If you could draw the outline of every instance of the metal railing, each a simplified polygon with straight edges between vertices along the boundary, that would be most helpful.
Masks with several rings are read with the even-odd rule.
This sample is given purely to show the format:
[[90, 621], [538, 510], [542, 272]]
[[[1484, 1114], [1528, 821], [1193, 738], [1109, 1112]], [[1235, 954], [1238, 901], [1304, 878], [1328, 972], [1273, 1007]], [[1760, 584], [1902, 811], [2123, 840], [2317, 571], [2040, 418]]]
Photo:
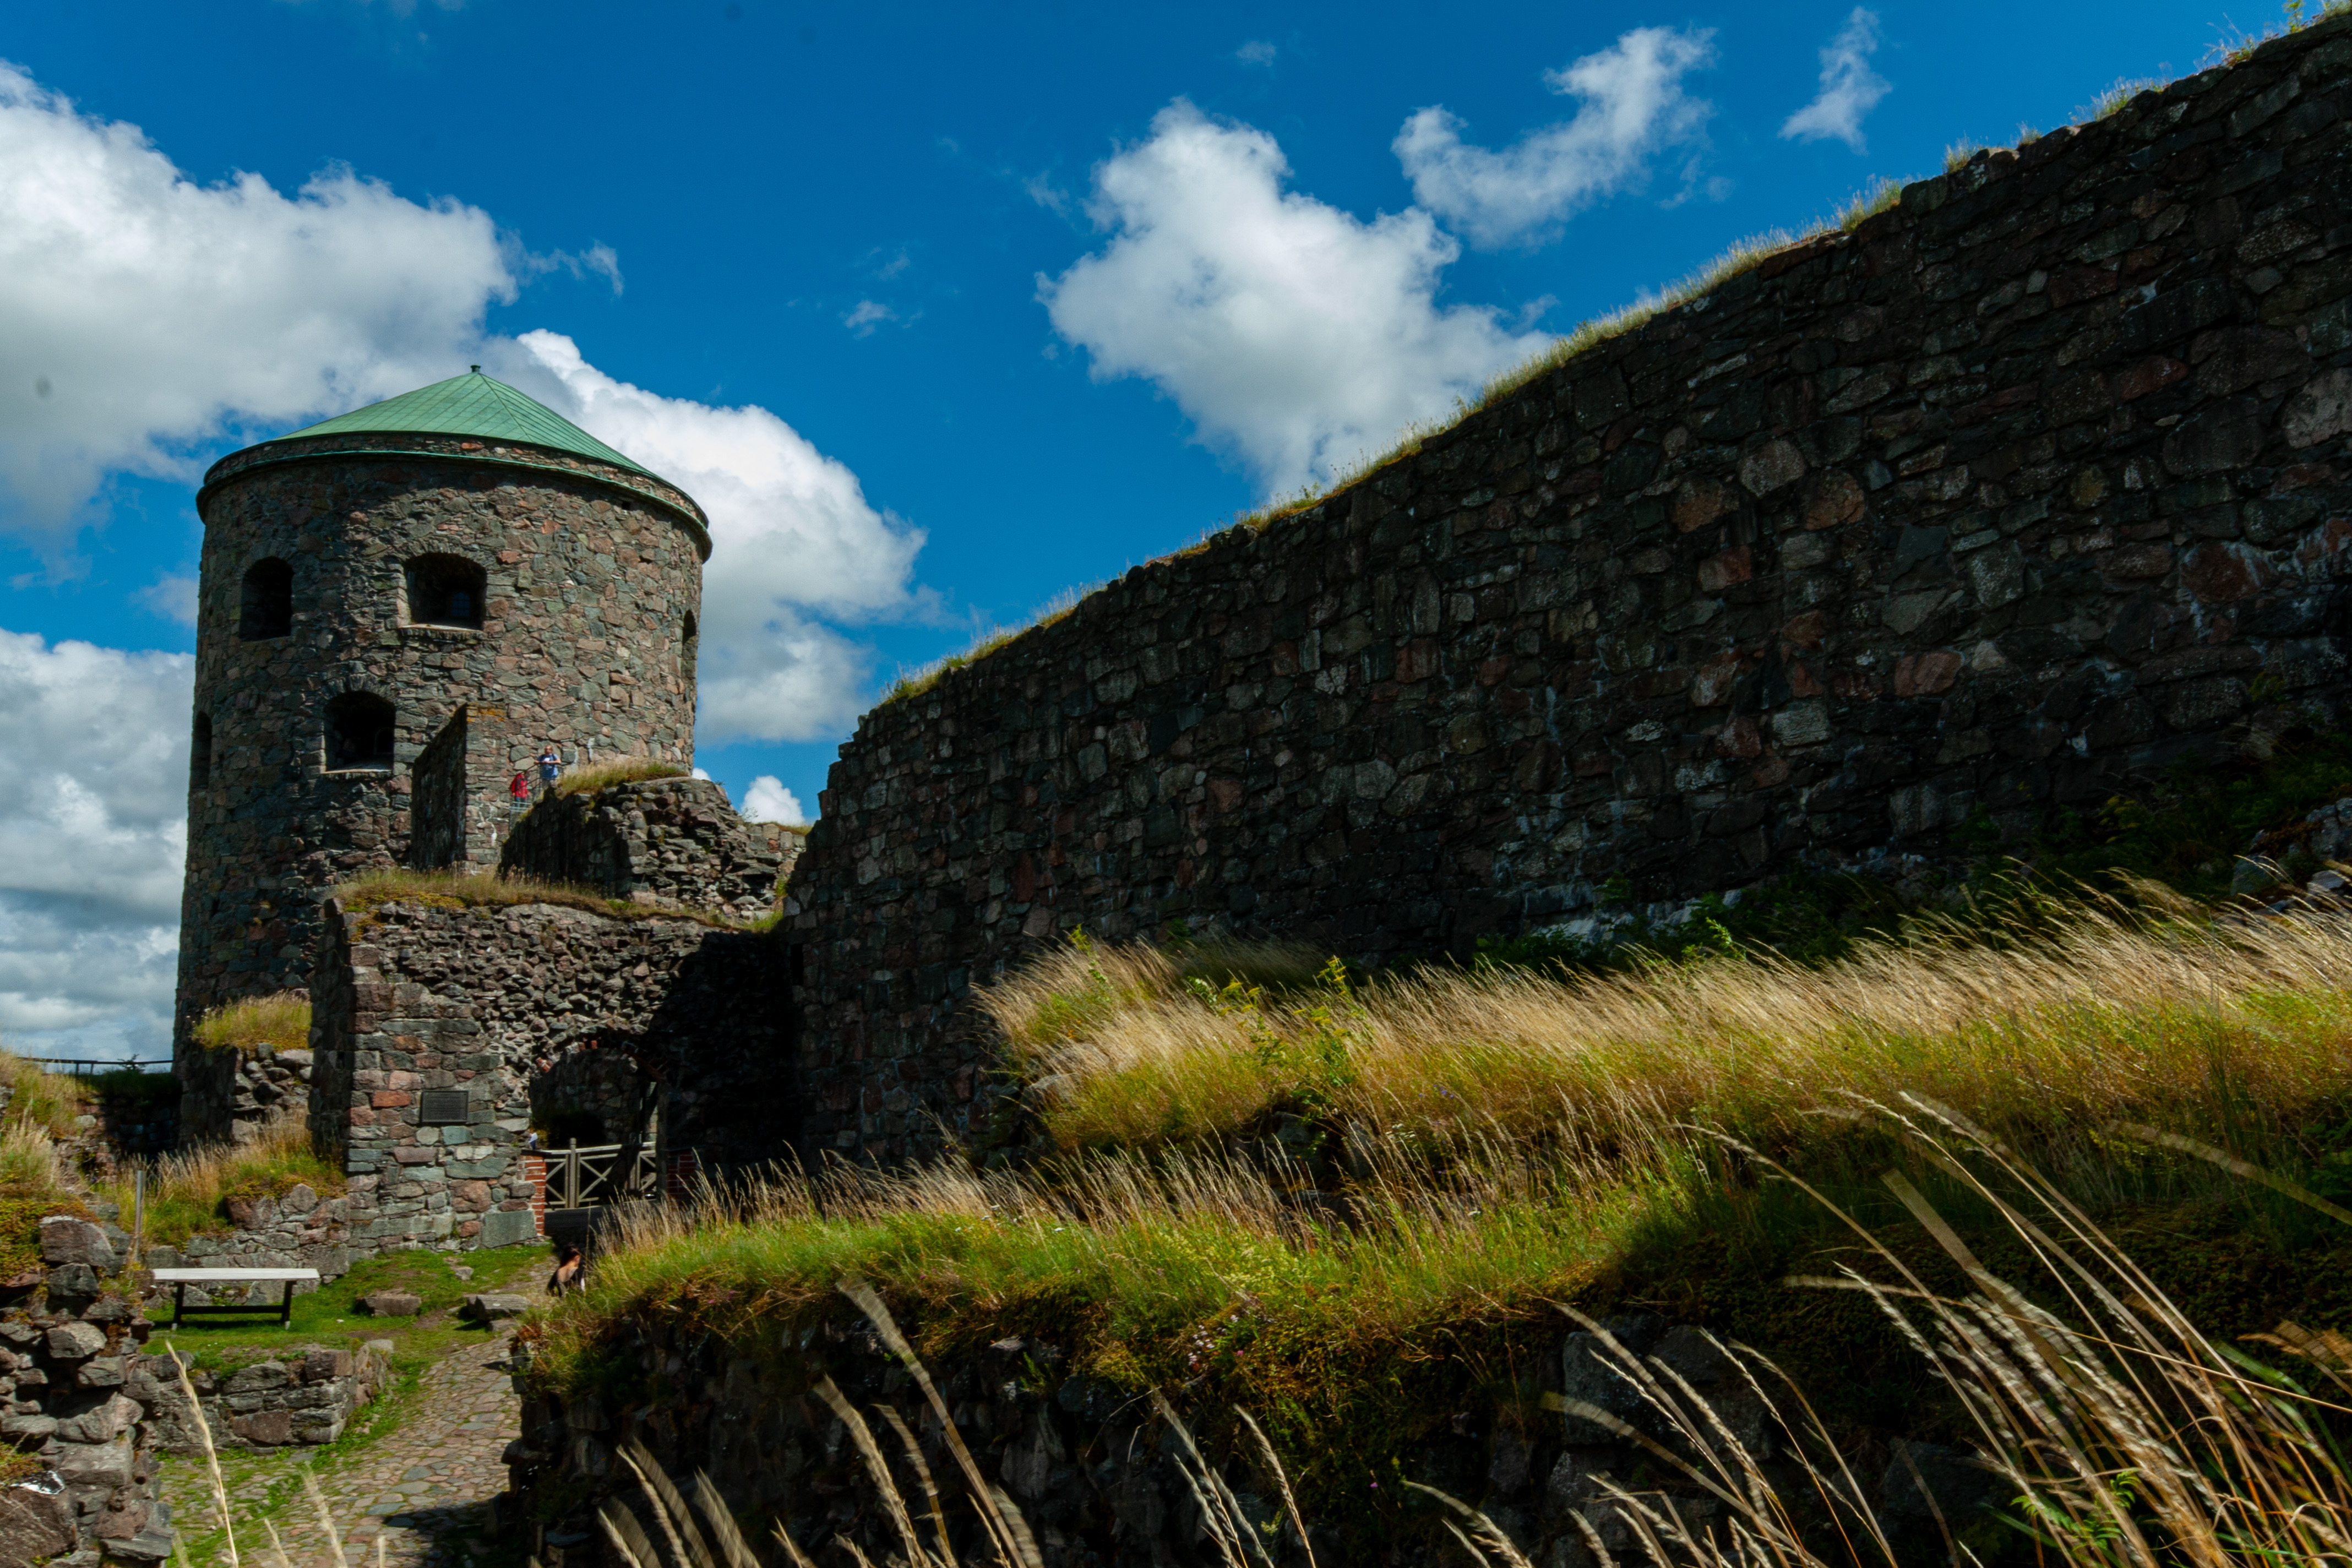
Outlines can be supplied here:
[[86, 1077], [123, 1070], [136, 1070], [143, 1073], [154, 1069], [168, 1070], [172, 1065], [169, 1058], [125, 1058], [108, 1060], [92, 1060], [74, 1058], [52, 1058], [24, 1056], [17, 1058], [53, 1070], [61, 1070], [72, 1076]]
[[658, 1195], [661, 1186], [657, 1154], [650, 1143], [636, 1146], [629, 1158], [630, 1145], [614, 1144], [541, 1150], [547, 1163], [547, 1206], [551, 1209], [568, 1209], [606, 1205]]

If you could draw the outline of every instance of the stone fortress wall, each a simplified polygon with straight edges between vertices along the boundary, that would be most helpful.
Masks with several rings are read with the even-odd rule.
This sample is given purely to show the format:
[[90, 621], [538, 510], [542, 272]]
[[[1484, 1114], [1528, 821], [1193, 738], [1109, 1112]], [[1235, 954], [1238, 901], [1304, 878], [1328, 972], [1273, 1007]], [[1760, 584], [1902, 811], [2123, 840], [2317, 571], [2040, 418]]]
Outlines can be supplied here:
[[2352, 604], [2352, 29], [2333, 18], [2077, 126], [1903, 188], [1899, 206], [1782, 253], [1548, 373], [1317, 506], [1132, 570], [1068, 615], [866, 715], [833, 769], [790, 901], [805, 1110], [803, 1152], [900, 1159], [969, 1124], [986, 1052], [968, 1007], [971, 986], [1077, 924], [1104, 938], [1150, 937], [1174, 921], [1302, 936], [1360, 958], [1468, 949], [1475, 938], [1574, 918], [1616, 877], [1645, 903], [1737, 887], [1780, 870], [1943, 853], [1949, 829], [1973, 816], [2021, 837], [2059, 807], [2087, 807], [2184, 758], [2226, 752], [2339, 714]]
[[550, 450], [444, 437], [342, 435], [248, 447], [215, 466], [198, 501], [205, 521], [188, 847], [179, 982], [180, 1054], [189, 1021], [221, 1000], [305, 984], [322, 928], [319, 902], [328, 887], [373, 867], [496, 864], [510, 816], [506, 782], [547, 742], [574, 755], [635, 753], [691, 761], [695, 629], [707, 536], [691, 499], [650, 476]]

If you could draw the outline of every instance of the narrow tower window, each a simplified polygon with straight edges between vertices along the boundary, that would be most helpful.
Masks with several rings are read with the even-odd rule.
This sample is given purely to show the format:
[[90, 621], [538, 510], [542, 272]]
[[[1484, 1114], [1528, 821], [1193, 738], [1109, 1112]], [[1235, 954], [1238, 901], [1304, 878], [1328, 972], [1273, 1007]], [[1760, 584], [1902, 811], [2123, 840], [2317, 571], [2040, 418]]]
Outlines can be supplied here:
[[330, 771], [358, 771], [390, 772], [394, 762], [394, 709], [387, 700], [365, 692], [349, 692], [331, 700], [326, 710], [325, 738], [325, 767]]
[[692, 612], [688, 612], [683, 619], [680, 660], [680, 673], [690, 683], [696, 678], [698, 652], [698, 637], [697, 618]]
[[482, 626], [486, 576], [482, 567], [465, 557], [436, 553], [413, 558], [406, 565], [408, 618], [411, 624], [480, 629]]
[[212, 764], [212, 721], [207, 714], [198, 713], [194, 717], [191, 753], [191, 791], [200, 791], [209, 786]]
[[243, 640], [263, 640], [285, 637], [290, 633], [292, 615], [292, 569], [286, 561], [273, 557], [256, 562], [244, 574], [241, 592], [238, 636]]

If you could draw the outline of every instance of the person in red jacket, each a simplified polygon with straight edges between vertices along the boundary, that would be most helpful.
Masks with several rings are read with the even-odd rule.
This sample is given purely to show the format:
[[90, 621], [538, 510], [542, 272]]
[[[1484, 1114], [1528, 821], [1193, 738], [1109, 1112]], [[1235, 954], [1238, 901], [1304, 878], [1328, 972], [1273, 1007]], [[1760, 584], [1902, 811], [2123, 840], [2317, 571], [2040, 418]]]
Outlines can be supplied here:
[[514, 809], [520, 811], [528, 809], [531, 789], [528, 770], [519, 770], [512, 777], [509, 786], [509, 793]]

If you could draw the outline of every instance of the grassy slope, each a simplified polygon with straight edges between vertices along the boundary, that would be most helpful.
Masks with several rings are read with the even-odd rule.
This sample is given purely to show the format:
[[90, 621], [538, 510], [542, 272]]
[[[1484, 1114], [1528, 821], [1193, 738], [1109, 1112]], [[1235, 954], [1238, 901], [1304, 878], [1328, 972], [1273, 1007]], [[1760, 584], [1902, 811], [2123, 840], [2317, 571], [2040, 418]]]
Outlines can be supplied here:
[[1916, 1252], [1929, 1277], [1947, 1278], [1937, 1254], [1876, 1180], [1887, 1167], [1908, 1169], [1996, 1265], [2032, 1277], [2016, 1244], [1886, 1127], [1856, 1122], [1846, 1090], [1885, 1103], [1915, 1088], [1998, 1131], [2134, 1238], [2142, 1259], [2218, 1333], [2352, 1321], [2352, 1233], [2197, 1160], [2118, 1135], [2119, 1120], [2191, 1133], [2328, 1192], [2352, 1196], [2352, 932], [2326, 923], [2280, 924], [2227, 942], [2197, 928], [2084, 913], [2055, 937], [1988, 945], [1880, 943], [1826, 971], [1718, 957], [1573, 983], [1496, 972], [1352, 987], [1291, 953], [1065, 952], [995, 994], [995, 1011], [1033, 1082], [1031, 1146], [1058, 1150], [1022, 1170], [773, 1184], [730, 1215], [681, 1216], [603, 1264], [593, 1296], [551, 1326], [551, 1375], [632, 1390], [634, 1360], [605, 1348], [622, 1314], [648, 1310], [704, 1323], [751, 1353], [778, 1354], [777, 1323], [838, 1315], [841, 1274], [872, 1277], [932, 1356], [1023, 1333], [1069, 1352], [1073, 1369], [1131, 1388], [1183, 1385], [1210, 1411], [1237, 1402], [1269, 1416], [1320, 1509], [1355, 1498], [1460, 1409], [1492, 1408], [1530, 1424], [1567, 1325], [1556, 1304], [1657, 1310], [1773, 1348], [1846, 1430], [1939, 1431], [1920, 1366], [1862, 1298], [1781, 1289], [1790, 1273], [1833, 1273], [1851, 1240], [1819, 1205], [1690, 1127], [1705, 1124], [1771, 1155]]

